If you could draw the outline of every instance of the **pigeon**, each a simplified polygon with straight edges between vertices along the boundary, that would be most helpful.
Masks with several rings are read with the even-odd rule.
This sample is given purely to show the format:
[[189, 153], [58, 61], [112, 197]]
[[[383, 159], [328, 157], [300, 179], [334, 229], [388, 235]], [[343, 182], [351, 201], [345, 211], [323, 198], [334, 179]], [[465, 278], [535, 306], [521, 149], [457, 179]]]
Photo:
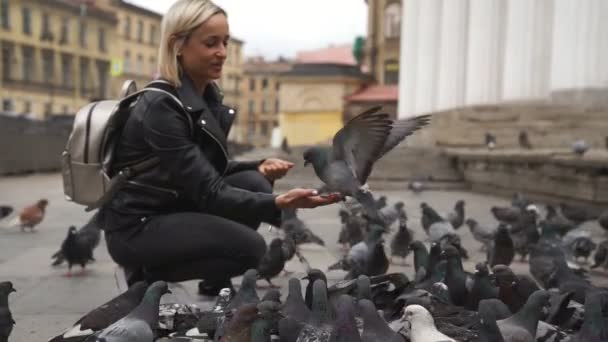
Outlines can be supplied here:
[[485, 135], [485, 143], [486, 147], [490, 150], [493, 150], [496, 146], [496, 142], [497, 144], [496, 138], [493, 134], [486, 132]]
[[519, 143], [519, 146], [523, 149], [532, 149], [532, 145], [529, 139], [528, 135], [526, 131], [522, 130], [523, 131], [520, 131], [518, 139]]
[[529, 253], [529, 247], [537, 242], [540, 237], [536, 221], [537, 215], [536, 211], [530, 209], [526, 209], [522, 213], [517, 222], [513, 223], [510, 227], [510, 233], [515, 252], [520, 255], [522, 262], [526, 258]]
[[281, 304], [281, 294], [279, 290], [275, 289], [269, 289], [264, 295], [260, 301], [261, 302], [274, 302], [280, 304]]
[[292, 150], [289, 145], [288, 141], [286, 137], [284, 137], [281, 144], [281, 150], [288, 155], [291, 155], [292, 151]]
[[532, 205], [532, 203], [525, 195], [520, 192], [515, 192], [512, 197], [511, 204], [513, 207], [517, 207], [523, 210], [525, 210], [528, 206]]
[[387, 197], [383, 195], [382, 194], [375, 202], [375, 208], [378, 210], [380, 210], [386, 207], [387, 205]]
[[473, 284], [467, 296], [464, 307], [468, 310], [477, 310], [480, 301], [484, 299], [498, 298], [498, 290], [491, 282], [488, 269], [487, 264], [483, 263], [476, 263], [476, 270], [473, 276]]
[[240, 342], [251, 341], [252, 325], [259, 316], [259, 311], [256, 303], [246, 303], [236, 309], [233, 315], [229, 315], [229, 321], [226, 323], [225, 334], [221, 337], [220, 342], [232, 342], [230, 341]]
[[250, 303], [257, 304], [259, 301], [259, 297], [256, 291], [256, 280], [258, 277], [258, 271], [254, 269], [250, 269], [244, 273], [241, 283], [241, 286], [232, 299], [228, 305], [226, 310], [230, 311], [234, 309], [238, 309], [242, 305]]
[[608, 269], [608, 240], [603, 240], [598, 246], [594, 255], [594, 264], [590, 267], [593, 269], [598, 267], [601, 266], [605, 269]]
[[584, 320], [580, 329], [573, 337], [571, 341], [574, 342], [600, 342], [608, 341], [608, 316], [607, 312], [608, 304], [608, 293], [604, 292], [592, 292], [587, 294], [584, 306]]
[[478, 332], [479, 334], [479, 342], [504, 342], [503, 337], [499, 329], [496, 321], [497, 317], [490, 304], [489, 300], [480, 300], [479, 305], [478, 312], [480, 320], [480, 324]]
[[[98, 246], [100, 240], [101, 234], [100, 223], [98, 217], [99, 213], [97, 213], [82, 227], [76, 232], [76, 237], [77, 245], [82, 249], [91, 251], [90, 259], [85, 261], [95, 261], [92, 255], [92, 251]], [[61, 264], [65, 261], [65, 256], [60, 248], [52, 257], [52, 259], [55, 259], [52, 264], [53, 266], [57, 266]]]
[[141, 281], [134, 284], [123, 293], [98, 307], [85, 315], [75, 322], [74, 325], [59, 335], [49, 340], [49, 342], [74, 342], [83, 341], [89, 336], [106, 328], [117, 321], [123, 318], [139, 305], [148, 287], [146, 282]]
[[272, 288], [277, 288], [277, 286], [272, 283], [271, 279], [279, 275], [284, 268], [287, 259], [284, 254], [283, 245], [283, 240], [279, 238], [276, 238], [272, 240], [266, 253], [261, 259], [257, 269], [259, 278], [265, 279]]
[[301, 285], [299, 280], [295, 278], [291, 278], [288, 283], [288, 287], [289, 291], [284, 305], [283, 312], [286, 316], [294, 319], [300, 322], [305, 322], [309, 320], [311, 313], [309, 309], [306, 305], [302, 296], [302, 292]]
[[499, 207], [493, 206], [491, 208], [491, 212], [496, 219], [500, 222], [509, 223], [516, 223], [520, 218], [524, 210], [518, 207]]
[[416, 194], [418, 194], [425, 190], [426, 187], [424, 182], [421, 180], [413, 180], [409, 182], [408, 183], [408, 189]]
[[606, 231], [608, 231], [608, 210], [605, 210], [598, 218], [598, 222], [601, 227]]
[[15, 324], [12, 314], [9, 308], [8, 298], [11, 292], [16, 292], [11, 281], [5, 281], [0, 283], [0, 342], [8, 342], [8, 340]]
[[155, 335], [155, 330], [158, 325], [160, 300], [163, 295], [170, 292], [167, 283], [163, 281], [157, 281], [150, 285], [145, 293], [141, 303], [127, 315], [96, 334], [86, 339], [85, 342], [148, 342], [154, 341]]
[[308, 308], [312, 310], [313, 296], [313, 292], [314, 284], [317, 280], [321, 280], [325, 283], [327, 283], [327, 278], [325, 274], [321, 270], [317, 269], [310, 269], [307, 274], [303, 279], [309, 280], [307, 286], [305, 290], [305, 303]]
[[1, 205], [0, 208], [0, 219], [2, 219], [10, 215], [13, 211], [14, 210], [12, 206], [5, 205]]
[[337, 300], [337, 315], [330, 337], [330, 341], [341, 342], [361, 342], [362, 340], [357, 327], [357, 323], [355, 319], [355, 311], [353, 298], [347, 295], [340, 295]]
[[381, 275], [386, 273], [389, 267], [389, 261], [385, 252], [384, 247], [384, 241], [381, 237], [380, 239], [370, 246], [368, 255], [365, 260], [362, 274], [369, 276], [374, 276]]
[[569, 244], [567, 246], [569, 249], [576, 262], [582, 256], [586, 262], [593, 251], [596, 249], [597, 245], [592, 241], [590, 237], [581, 236], [576, 238]]
[[302, 328], [299, 333], [297, 341], [329, 341], [332, 329], [331, 324], [331, 308], [328, 300], [326, 283], [322, 279], [318, 279], [313, 282], [312, 307], [312, 313], [310, 319]]
[[567, 219], [558, 213], [555, 207], [551, 205], [547, 205], [546, 208], [547, 213], [543, 222], [544, 225], [550, 226], [550, 228], [559, 232], [563, 236], [571, 230], [576, 229], [576, 224]]
[[67, 235], [61, 246], [60, 254], [68, 262], [68, 270], [65, 276], [69, 277], [73, 276], [71, 270], [74, 264], [77, 264], [81, 266], [82, 270], [80, 274], [84, 274], [86, 265], [88, 262], [93, 260], [92, 250], [85, 240], [86, 236], [79, 235], [75, 226], [69, 227]]
[[509, 266], [514, 258], [515, 253], [513, 241], [510, 236], [508, 228], [504, 224], [500, 224], [497, 231], [493, 241], [492, 246], [488, 251], [488, 255], [487, 259], [490, 267], [492, 267], [499, 264]]
[[476, 220], [468, 218], [465, 223], [469, 228], [472, 235], [474, 239], [481, 243], [481, 250], [486, 250], [490, 247], [494, 240], [494, 236], [496, 232], [496, 228], [492, 228], [487, 226], [483, 226], [479, 224]]
[[285, 235], [289, 237], [295, 241], [296, 245], [307, 243], [312, 243], [317, 244], [321, 246], [326, 246], [323, 240], [312, 232], [306, 225], [304, 222], [297, 217], [297, 209], [288, 208], [290, 209], [283, 209], [282, 223], [280, 229], [284, 231]]
[[448, 246], [443, 250], [442, 255], [447, 261], [447, 267], [445, 277], [445, 282], [448, 287], [451, 301], [456, 305], [461, 306], [465, 303], [468, 291], [467, 288], [467, 275], [464, 271], [459, 251], [453, 246]]
[[422, 267], [428, 268], [428, 263], [429, 255], [427, 250], [424, 244], [420, 241], [416, 240], [410, 244], [410, 248], [414, 254], [414, 268], [416, 273]]
[[463, 224], [465, 220], [465, 201], [463, 200], [458, 200], [456, 203], [452, 212], [448, 213], [447, 217], [447, 221], [449, 221], [454, 229], [459, 229]]
[[422, 214], [421, 217], [421, 224], [424, 230], [428, 233], [430, 227], [433, 223], [442, 222], [444, 221], [442, 217], [430, 206], [426, 202], [422, 202], [420, 206]]
[[272, 334], [277, 332], [278, 328], [278, 320], [283, 316], [280, 312], [281, 305], [273, 301], [263, 301], [256, 305], [259, 313], [257, 319], [252, 323], [251, 330], [251, 339], [247, 341], [256, 342], [264, 342], [271, 341]]
[[560, 209], [564, 217], [569, 220], [577, 224], [581, 224], [587, 221], [595, 220], [599, 218], [600, 213], [596, 210], [584, 206], [578, 205], [569, 205], [565, 203], [560, 203]]
[[516, 313], [508, 318], [497, 321], [497, 324], [505, 341], [511, 341], [534, 342], [536, 339], [536, 334], [539, 321], [543, 316], [543, 312], [548, 308], [550, 295], [547, 291], [542, 290], [538, 290], [531, 295], [524, 306]]
[[540, 289], [536, 283], [528, 275], [516, 275], [507, 265], [496, 265], [491, 268], [499, 289], [498, 294], [498, 298], [509, 307], [511, 312], [516, 312], [520, 310], [526, 302], [531, 294]]
[[367, 299], [362, 299], [358, 301], [359, 311], [363, 321], [363, 330], [361, 336], [361, 340], [364, 342], [403, 342], [404, 339], [390, 328], [385, 320], [379, 315], [373, 302]]
[[44, 219], [46, 207], [48, 206], [48, 200], [44, 199], [40, 199], [38, 202], [30, 206], [23, 208], [20, 212], [10, 224], [11, 227], [19, 227], [23, 231], [28, 227], [32, 232], [36, 226]]
[[356, 214], [351, 215], [345, 210], [341, 210], [343, 217], [343, 225], [338, 242], [346, 246], [351, 247], [356, 244], [360, 242], [364, 239], [364, 231], [366, 230], [367, 222], [364, 218]]
[[401, 257], [404, 261], [410, 251], [410, 243], [412, 243], [412, 237], [413, 233], [408, 229], [405, 219], [399, 219], [399, 229], [392, 239], [390, 244], [391, 250], [391, 261], [394, 256]]
[[577, 155], [579, 156], [583, 156], [589, 149], [590, 148], [586, 141], [582, 139], [576, 139], [572, 144], [572, 152]]
[[305, 165], [312, 164], [316, 175], [325, 184], [319, 193], [336, 192], [355, 198], [362, 205], [367, 216], [378, 223], [383, 221], [371, 192], [363, 188], [372, 170], [374, 163], [389, 152], [407, 137], [430, 122], [430, 116], [426, 115], [402, 120], [389, 120], [389, 114], [380, 112], [381, 107], [373, 107], [352, 119], [334, 135], [332, 148], [313, 147], [308, 149], [303, 154]]
[[305, 325], [305, 323], [299, 321], [291, 317], [287, 316], [279, 321], [278, 329], [279, 333], [279, 342], [290, 342], [297, 341], [301, 331]]
[[386, 207], [381, 210], [382, 215], [385, 221], [384, 223], [386, 227], [389, 227], [401, 217], [405, 217], [407, 220], [407, 215], [404, 209], [404, 202], [398, 201], [391, 207]]
[[410, 332], [409, 336], [411, 342], [455, 342], [457, 341], [445, 335], [437, 330], [433, 317], [422, 305], [409, 305], [405, 308], [402, 320], [409, 322], [410, 328]]
[[186, 331], [185, 336], [194, 338], [204, 336], [211, 336], [211, 337], [223, 335], [225, 330], [224, 324], [230, 313], [226, 309], [231, 299], [232, 291], [230, 288], [222, 288], [220, 291], [212, 308], [212, 310], [203, 312], [198, 315], [198, 320], [193, 328]]

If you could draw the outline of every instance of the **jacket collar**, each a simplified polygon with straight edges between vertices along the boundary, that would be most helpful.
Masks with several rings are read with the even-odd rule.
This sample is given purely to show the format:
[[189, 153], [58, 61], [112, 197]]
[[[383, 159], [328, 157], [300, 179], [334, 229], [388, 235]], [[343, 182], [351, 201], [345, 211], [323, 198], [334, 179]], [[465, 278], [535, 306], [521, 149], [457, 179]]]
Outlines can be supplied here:
[[209, 111], [209, 106], [215, 106], [222, 103], [223, 95], [219, 87], [215, 82], [211, 82], [205, 89], [203, 96], [198, 93], [193, 82], [185, 73], [180, 77], [181, 85], [177, 90], [180, 99], [183, 103], [186, 109], [191, 112], [198, 112], [204, 109]]

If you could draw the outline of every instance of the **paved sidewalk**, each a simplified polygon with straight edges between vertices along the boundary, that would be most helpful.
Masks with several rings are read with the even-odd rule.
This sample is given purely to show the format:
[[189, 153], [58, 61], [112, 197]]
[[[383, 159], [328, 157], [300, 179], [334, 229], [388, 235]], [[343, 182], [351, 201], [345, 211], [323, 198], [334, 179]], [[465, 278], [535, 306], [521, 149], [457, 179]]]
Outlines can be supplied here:
[[[68, 327], [79, 317], [119, 293], [115, 276], [117, 268], [110, 258], [103, 243], [95, 251], [96, 262], [91, 264], [87, 276], [68, 278], [63, 276], [67, 267], [52, 268], [50, 256], [58, 249], [70, 225], [79, 226], [86, 222], [90, 214], [84, 212], [83, 207], [64, 201], [60, 175], [54, 173], [0, 178], [0, 204], [8, 204], [20, 208], [44, 197], [50, 201], [46, 218], [34, 233], [23, 233], [16, 229], [6, 229], [7, 220], [0, 221], [0, 280], [12, 280], [18, 292], [11, 295], [9, 301], [16, 323], [10, 342], [30, 342], [45, 341]], [[400, 188], [384, 193], [391, 201], [404, 200], [410, 220], [410, 228], [414, 230], [417, 238], [424, 240], [425, 236], [420, 227], [420, 201], [426, 201], [439, 210], [447, 212], [457, 199], [465, 199], [467, 203], [467, 215], [475, 218], [484, 223], [493, 223], [488, 209], [494, 205], [504, 205], [508, 202], [500, 198], [463, 192], [443, 192], [429, 191], [417, 196]], [[303, 251], [313, 267], [325, 269], [340, 256], [340, 249], [336, 242], [339, 228], [338, 205], [302, 211], [301, 216], [327, 243], [327, 249], [304, 245]], [[475, 262], [486, 258], [478, 252], [479, 246], [472, 238], [467, 228], [458, 230], [472, 257], [464, 266], [471, 271]], [[302, 267], [295, 261], [291, 261], [286, 268], [296, 272], [293, 276], [301, 276]], [[413, 268], [393, 265], [389, 271], [403, 271], [410, 277], [413, 273]], [[189, 282], [184, 285], [189, 295], [196, 301], [195, 282]], [[605, 237], [596, 224], [590, 226], [599, 241]], [[269, 232], [266, 225], [259, 231], [270, 239], [278, 231]], [[514, 267], [518, 272], [527, 272], [527, 265], [515, 262]], [[333, 272], [328, 274], [331, 280], [339, 280], [344, 274], [340, 272]], [[287, 278], [280, 278], [275, 281], [285, 289]], [[606, 284], [605, 274], [602, 278], [594, 276], [594, 280]], [[183, 300], [187, 295], [182, 293], [177, 300]], [[260, 281], [259, 286], [266, 286], [265, 281]], [[235, 285], [240, 280], [234, 279]]]

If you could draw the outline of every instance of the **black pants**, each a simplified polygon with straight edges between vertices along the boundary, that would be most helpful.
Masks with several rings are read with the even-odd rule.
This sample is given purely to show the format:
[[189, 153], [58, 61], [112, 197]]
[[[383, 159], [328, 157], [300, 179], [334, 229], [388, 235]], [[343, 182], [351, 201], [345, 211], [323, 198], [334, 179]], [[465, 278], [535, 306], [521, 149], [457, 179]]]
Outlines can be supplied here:
[[[237, 222], [227, 218], [196, 212], [182, 212], [168, 215], [149, 217], [135, 235], [130, 230], [113, 232], [106, 235], [108, 250], [115, 262], [128, 269], [134, 270], [145, 269], [145, 279], [151, 281], [162, 280], [170, 282], [176, 282], [197, 279], [203, 279], [210, 282], [224, 283], [232, 277], [243, 274], [246, 270], [257, 267], [266, 250], [265, 240], [256, 232], [261, 222], [257, 217], [246, 218], [246, 222]], [[251, 191], [271, 193], [273, 188], [263, 175], [256, 171], [243, 171], [226, 176], [225, 181], [230, 185]]]

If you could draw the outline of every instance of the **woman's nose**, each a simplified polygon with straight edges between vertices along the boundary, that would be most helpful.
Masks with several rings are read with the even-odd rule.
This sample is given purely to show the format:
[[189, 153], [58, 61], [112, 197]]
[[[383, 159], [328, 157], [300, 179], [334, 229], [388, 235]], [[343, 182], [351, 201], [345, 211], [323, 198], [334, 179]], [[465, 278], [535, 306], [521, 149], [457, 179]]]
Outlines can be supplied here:
[[225, 58], [227, 57], [227, 47], [223, 45], [222, 44], [218, 50], [217, 50], [216, 54], [218, 57]]

